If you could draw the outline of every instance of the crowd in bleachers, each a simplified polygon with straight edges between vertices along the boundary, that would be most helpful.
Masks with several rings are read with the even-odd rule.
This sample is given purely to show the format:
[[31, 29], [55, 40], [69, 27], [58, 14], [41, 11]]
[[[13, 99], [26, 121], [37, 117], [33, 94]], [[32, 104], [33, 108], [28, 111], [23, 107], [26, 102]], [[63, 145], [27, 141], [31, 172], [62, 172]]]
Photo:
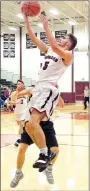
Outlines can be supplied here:
[[7, 103], [7, 102], [9, 99], [11, 92], [15, 90], [16, 86], [16, 84], [12, 84], [7, 82], [6, 80], [2, 79], [0, 81], [1, 86], [0, 89], [0, 108], [1, 108], [5, 111], [12, 110], [12, 106], [9, 107]]
[[13, 108], [12, 107], [8, 105], [8, 101], [10, 98], [11, 92], [13, 91], [12, 87], [8, 88], [10, 87], [5, 87], [1, 86], [1, 90], [0, 101], [0, 108], [1, 108], [5, 111], [10, 111], [11, 110], [12, 112]]

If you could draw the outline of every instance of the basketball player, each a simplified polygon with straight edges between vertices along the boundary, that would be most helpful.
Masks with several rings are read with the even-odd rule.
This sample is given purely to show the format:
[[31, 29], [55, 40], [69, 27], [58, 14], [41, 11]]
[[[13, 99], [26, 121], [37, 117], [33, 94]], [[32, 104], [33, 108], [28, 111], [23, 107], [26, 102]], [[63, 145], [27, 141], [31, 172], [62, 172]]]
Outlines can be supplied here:
[[[54, 159], [51, 164], [49, 164], [47, 168], [46, 168], [44, 172], [46, 176], [49, 183], [52, 184], [54, 183], [54, 180], [52, 172], [52, 164], [53, 164], [54, 164], [57, 158], [58, 152], [59, 152], [58, 143], [55, 135], [55, 131], [53, 126], [53, 122], [49, 120], [47, 119], [49, 118], [44, 118], [43, 121], [40, 122], [41, 127], [45, 135], [47, 147], [56, 153], [56, 157]], [[22, 134], [21, 135], [21, 143], [19, 149], [18, 155], [17, 158], [17, 169], [14, 177], [10, 184], [10, 187], [16, 187], [16, 186], [23, 177], [22, 169], [25, 159], [25, 154], [28, 147], [28, 146], [33, 144], [33, 142], [29, 135], [27, 133], [24, 127], [24, 130]], [[26, 89], [18, 93], [19, 97], [20, 96], [28, 95], [31, 96], [31, 89], [29, 88]], [[60, 97], [59, 101], [58, 106], [63, 107], [64, 107], [64, 102], [62, 98]], [[29, 114], [28, 117], [26, 120], [27, 122], [29, 119]], [[41, 171], [42, 171], [42, 169], [38, 170]]]
[[[71, 65], [73, 57], [72, 55], [72, 51], [75, 47], [77, 43], [77, 39], [76, 38], [73, 34], [69, 34], [61, 38], [59, 42], [57, 42], [55, 38], [53, 36], [48, 26], [48, 21], [45, 16], [41, 13], [40, 16], [39, 16], [43, 24], [43, 27], [46, 33], [50, 46], [51, 47], [49, 47], [35, 36], [34, 32], [33, 32], [28, 20], [28, 17], [24, 15], [25, 22], [28, 33], [30, 38], [36, 45], [45, 55], [45, 56], [41, 70], [39, 73], [39, 78], [32, 93], [33, 95], [30, 102], [30, 110], [31, 114], [29, 122], [26, 125], [26, 130], [27, 132], [31, 137], [34, 142], [33, 137], [35, 138], [35, 142], [40, 150], [40, 154], [39, 157], [32, 167], [37, 168], [47, 167], [50, 162], [51, 159], [52, 161], [52, 155], [53, 155], [52, 151], [50, 155], [48, 155], [48, 150], [46, 144], [45, 136], [41, 128], [40, 123], [43, 118], [47, 116], [49, 118], [57, 104], [59, 95], [58, 90], [58, 81], [64, 73], [68, 67], [69, 66]], [[31, 133], [30, 128], [31, 126], [32, 131]]]
[[17, 147], [19, 145], [21, 137], [21, 134], [23, 130], [24, 122], [25, 118], [25, 114], [27, 106], [27, 100], [26, 96], [20, 96], [16, 97], [16, 92], [20, 92], [20, 91], [24, 90], [24, 82], [22, 80], [18, 80], [17, 82], [17, 86], [16, 91], [12, 92], [11, 96], [9, 97], [11, 97], [11, 101], [8, 103], [15, 105], [16, 105], [15, 110], [15, 114], [17, 123], [19, 127], [19, 133], [18, 131], [19, 137], [19, 138], [15, 143], [14, 145]]
[[84, 90], [84, 109], [87, 109], [87, 101], [89, 105], [89, 90], [87, 85]]
[[[56, 156], [52, 162], [52, 164], [49, 164], [47, 168], [46, 168], [44, 172], [46, 176], [49, 183], [52, 184], [54, 183], [54, 180], [52, 172], [52, 165], [56, 160], [59, 150], [57, 140], [55, 135], [55, 131], [53, 126], [53, 122], [48, 120], [46, 121], [44, 121], [40, 122], [41, 127], [45, 135], [47, 147], [51, 149], [52, 151], [56, 153]], [[21, 135], [21, 141], [18, 154], [17, 158], [17, 162], [16, 171], [15, 175], [10, 184], [10, 187], [15, 187], [23, 177], [22, 169], [25, 159], [25, 155], [26, 151], [28, 148], [28, 146], [33, 144], [33, 141], [32, 140], [25, 130], [24, 130], [22, 134]]]

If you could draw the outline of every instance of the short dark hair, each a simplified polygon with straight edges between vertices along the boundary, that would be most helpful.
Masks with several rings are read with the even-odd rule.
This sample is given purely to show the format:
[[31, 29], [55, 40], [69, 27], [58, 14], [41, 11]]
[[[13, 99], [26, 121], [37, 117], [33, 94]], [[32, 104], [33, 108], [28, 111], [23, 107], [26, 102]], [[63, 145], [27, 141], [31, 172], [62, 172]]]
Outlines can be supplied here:
[[77, 39], [74, 35], [70, 33], [71, 34], [66, 35], [69, 37], [72, 44], [70, 48], [69, 49], [69, 50], [73, 50], [77, 44]]
[[24, 82], [20, 79], [16, 81], [18, 82], [16, 83], [21, 82], [24, 86]]

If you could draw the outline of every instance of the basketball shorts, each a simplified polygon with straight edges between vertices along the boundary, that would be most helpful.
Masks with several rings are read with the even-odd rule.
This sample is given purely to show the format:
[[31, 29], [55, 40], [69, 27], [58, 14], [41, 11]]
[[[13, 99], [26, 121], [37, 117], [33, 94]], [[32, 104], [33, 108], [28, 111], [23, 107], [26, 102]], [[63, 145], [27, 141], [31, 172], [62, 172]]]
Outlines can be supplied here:
[[[56, 138], [56, 134], [53, 126], [53, 122], [48, 120], [49, 121], [42, 121], [40, 124], [43, 131], [45, 135], [46, 139], [46, 144], [48, 148], [54, 147], [58, 147], [58, 143]], [[33, 141], [32, 140], [25, 130], [25, 128], [21, 136], [21, 143], [23, 143], [29, 145], [33, 144]]]
[[53, 111], [57, 104], [59, 96], [59, 92], [57, 88], [56, 87], [51, 85], [52, 84], [47, 84], [41, 83], [41, 86], [39, 82], [39, 85], [38, 83], [32, 91], [32, 95], [33, 95], [31, 99], [29, 104], [28, 105], [29, 110], [32, 111], [33, 108], [37, 109], [40, 113], [41, 112], [45, 111], [48, 118], [52, 115]]
[[24, 121], [26, 117], [26, 113], [24, 112], [25, 113], [15, 114], [16, 121]]

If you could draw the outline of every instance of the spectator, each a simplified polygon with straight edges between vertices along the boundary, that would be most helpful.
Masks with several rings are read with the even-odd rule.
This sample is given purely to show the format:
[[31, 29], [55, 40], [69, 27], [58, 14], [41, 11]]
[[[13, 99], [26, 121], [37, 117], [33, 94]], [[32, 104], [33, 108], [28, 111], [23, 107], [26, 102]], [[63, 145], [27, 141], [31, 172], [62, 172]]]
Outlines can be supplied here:
[[9, 89], [7, 88], [5, 88], [3, 96], [3, 100], [5, 101], [9, 96]]
[[4, 107], [4, 102], [0, 96], [0, 108]]
[[87, 109], [87, 101], [89, 104], [89, 90], [87, 85], [84, 90], [84, 109]]
[[10, 98], [7, 98], [5, 101], [4, 106], [4, 110], [7, 111], [14, 111], [15, 107], [14, 105], [9, 104]]

